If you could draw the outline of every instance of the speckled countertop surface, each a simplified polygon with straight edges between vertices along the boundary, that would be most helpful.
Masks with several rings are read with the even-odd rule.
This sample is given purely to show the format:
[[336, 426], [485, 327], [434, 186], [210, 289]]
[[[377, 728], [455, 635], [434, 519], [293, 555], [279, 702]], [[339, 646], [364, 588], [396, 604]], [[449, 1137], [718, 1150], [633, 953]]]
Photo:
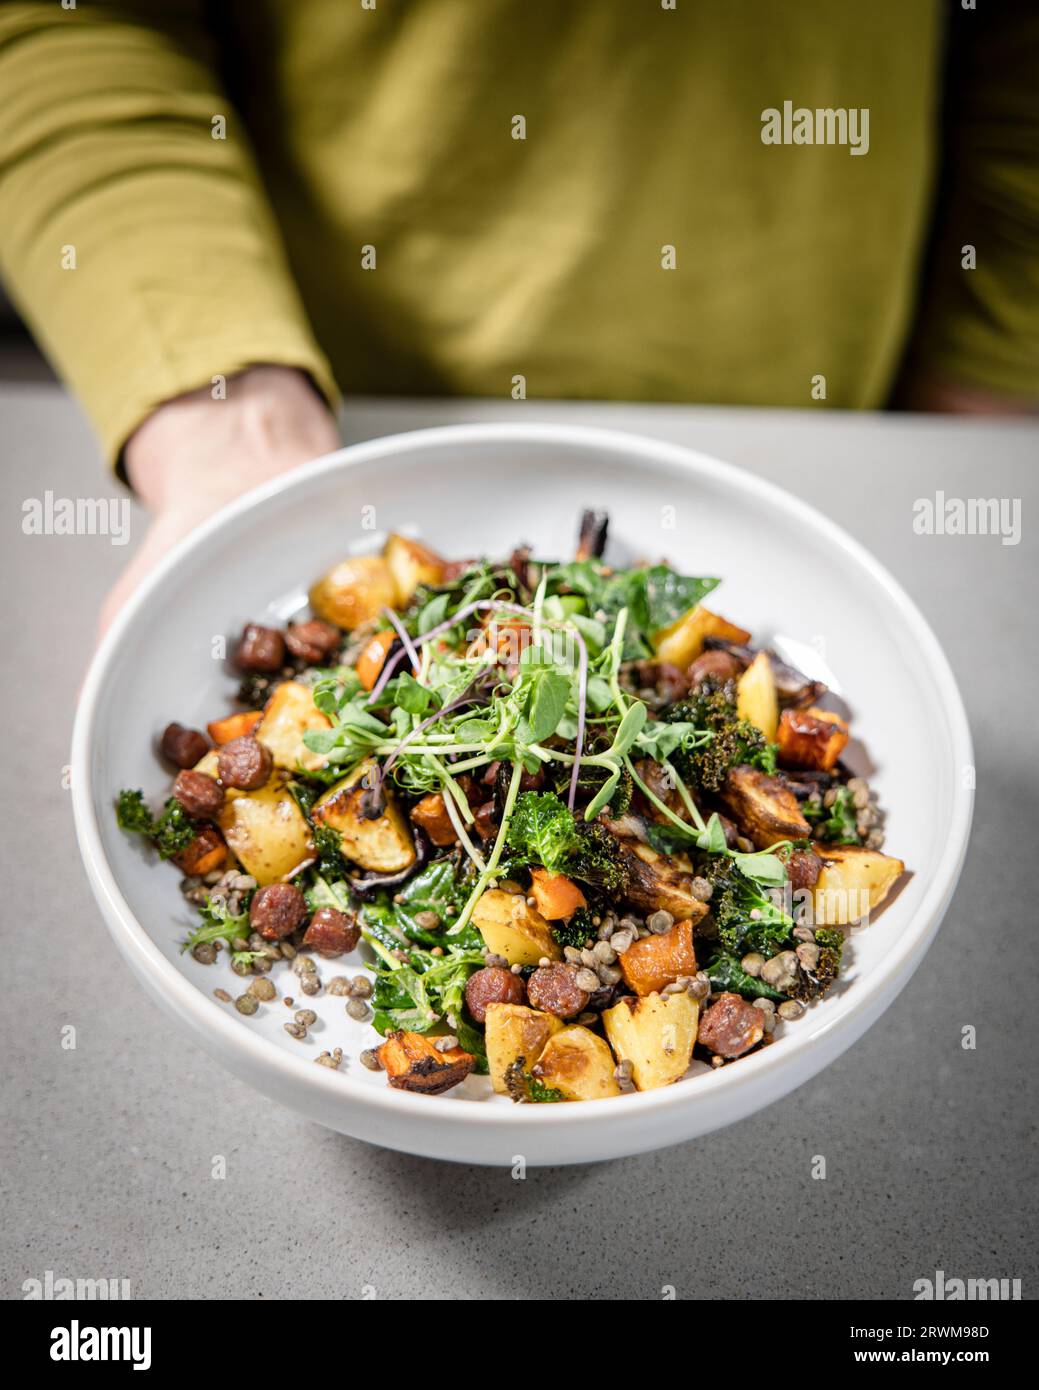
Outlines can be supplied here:
[[[1036, 910], [1033, 883], [1037, 805], [1035, 600], [1039, 590], [1039, 426], [696, 408], [352, 401], [344, 417], [347, 442], [401, 429], [474, 419], [550, 419], [614, 425], [682, 441], [766, 475], [817, 505], [873, 550], [912, 594], [941, 638], [961, 684], [976, 741], [978, 787], [974, 835], [962, 883], [928, 960], [880, 1023], [834, 1065], [782, 1102], [731, 1128], [678, 1148], [598, 1166], [534, 1170], [518, 1182], [507, 1171], [467, 1169], [380, 1151], [305, 1123], [219, 1070], [145, 998], [112, 946], [81, 870], [63, 778], [78, 684], [92, 645], [94, 613], [128, 552], [102, 538], [22, 535], [22, 502], [36, 496], [113, 495], [77, 410], [53, 383], [24, 381], [0, 385], [4, 543], [4, 857], [0, 1295], [19, 1299], [26, 1278], [127, 1278], [135, 1297], [617, 1298], [910, 1297], [917, 1277], [1020, 1277], [1026, 1299], [1036, 1292]], [[1021, 498], [1021, 543], [1005, 547], [996, 536], [919, 537], [912, 530], [913, 499], [947, 495]], [[961, 1049], [963, 1025], [977, 1027], [977, 1049]], [[62, 1028], [76, 1027], [76, 1049], [62, 1049]], [[826, 1180], [812, 1179], [814, 1156], [826, 1157]], [[227, 1179], [212, 1178], [215, 1157], [226, 1158]]]

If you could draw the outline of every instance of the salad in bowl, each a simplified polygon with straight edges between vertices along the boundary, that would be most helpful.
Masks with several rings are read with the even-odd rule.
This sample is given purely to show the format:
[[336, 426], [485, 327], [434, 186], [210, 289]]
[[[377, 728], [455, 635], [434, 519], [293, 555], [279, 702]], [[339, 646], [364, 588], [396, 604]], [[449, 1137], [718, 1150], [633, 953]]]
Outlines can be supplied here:
[[[346, 558], [311, 586], [308, 611], [282, 628], [247, 625], [231, 658], [238, 675], [237, 707], [198, 730], [170, 722], [156, 741], [173, 783], [161, 809], [130, 788], [116, 795], [118, 824], [175, 867], [199, 921], [182, 944], [203, 966], [228, 959], [242, 991], [213, 991], [247, 1020], [262, 1009], [281, 1010], [288, 1036], [305, 1043], [321, 1009], [371, 1022], [371, 1043], [359, 1060], [398, 1089], [437, 1096], [476, 1073], [518, 1104], [586, 1101], [665, 1087], [762, 1050], [840, 981], [849, 928], [865, 925], [902, 878], [905, 864], [884, 851], [883, 818], [868, 785], [843, 762], [850, 725], [820, 682], [799, 672], [714, 607], [718, 582], [651, 561], [619, 569], [603, 563], [607, 516], [586, 511], [573, 559], [538, 559], [523, 545], [506, 557], [446, 560], [414, 538], [392, 534], [381, 553]], [[315, 1061], [338, 1070], [343, 1052], [330, 1046]]]

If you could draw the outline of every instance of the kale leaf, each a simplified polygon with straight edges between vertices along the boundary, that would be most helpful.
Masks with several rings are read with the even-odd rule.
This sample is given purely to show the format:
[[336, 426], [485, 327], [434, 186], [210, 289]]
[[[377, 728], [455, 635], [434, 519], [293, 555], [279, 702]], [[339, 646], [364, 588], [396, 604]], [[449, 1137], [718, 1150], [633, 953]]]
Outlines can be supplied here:
[[779, 1003], [787, 997], [774, 989], [759, 977], [749, 975], [743, 968], [735, 955], [724, 951], [716, 955], [706, 967], [706, 973], [711, 983], [713, 993], [734, 992], [748, 999], [767, 998]]
[[726, 951], [745, 953], [750, 950], [769, 956], [776, 954], [790, 938], [795, 924], [792, 918], [778, 905], [764, 888], [746, 875], [730, 857], [709, 856], [704, 863], [702, 873], [712, 884], [711, 910], [721, 944]]
[[540, 865], [550, 873], [562, 872], [564, 864], [578, 843], [576, 818], [564, 803], [552, 793], [525, 792], [519, 796], [508, 828], [507, 844], [516, 860]]

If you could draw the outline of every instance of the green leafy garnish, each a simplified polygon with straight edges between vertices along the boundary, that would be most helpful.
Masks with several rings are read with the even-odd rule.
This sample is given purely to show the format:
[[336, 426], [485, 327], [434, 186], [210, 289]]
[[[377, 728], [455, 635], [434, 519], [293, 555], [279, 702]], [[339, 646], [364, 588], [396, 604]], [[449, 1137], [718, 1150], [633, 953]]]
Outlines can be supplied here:
[[813, 824], [813, 832], [816, 839], [824, 842], [845, 845], [856, 845], [862, 843], [857, 827], [857, 811], [854, 805], [853, 794], [846, 785], [840, 785], [835, 790], [834, 800], [831, 807], [805, 805], [803, 809], [806, 819]]
[[152, 841], [162, 859], [169, 859], [182, 851], [195, 839], [197, 832], [186, 810], [176, 798], [169, 797], [159, 818], [153, 817], [140, 790], [122, 790], [118, 796], [116, 810], [117, 823], [124, 831], [142, 834]]
[[[201, 924], [191, 932], [181, 947], [182, 953], [204, 943], [223, 940], [230, 949], [234, 941], [239, 939], [246, 940], [250, 933], [248, 908], [244, 907], [238, 915], [229, 913], [226, 902], [219, 899], [208, 898], [200, 910]], [[250, 954], [254, 959], [256, 953], [237, 952], [238, 957]]]

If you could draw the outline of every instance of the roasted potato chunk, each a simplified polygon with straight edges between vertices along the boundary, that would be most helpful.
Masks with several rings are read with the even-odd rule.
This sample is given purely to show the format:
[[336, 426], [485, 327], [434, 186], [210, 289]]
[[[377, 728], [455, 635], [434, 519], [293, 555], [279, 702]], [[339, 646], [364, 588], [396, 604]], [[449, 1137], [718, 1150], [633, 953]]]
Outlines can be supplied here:
[[627, 901], [646, 912], [664, 910], [669, 912], [677, 919], [695, 922], [705, 915], [707, 907], [694, 897], [692, 890], [693, 875], [676, 866], [672, 860], [638, 841], [622, 839], [620, 857], [626, 872], [627, 880], [624, 895]]
[[507, 1069], [522, 1058], [525, 1069], [530, 1070], [538, 1060], [549, 1038], [563, 1028], [563, 1022], [552, 1015], [535, 1010], [523, 1005], [503, 1003], [491, 1003], [486, 1007], [485, 1038], [489, 1071], [493, 1089], [500, 1094], [509, 1094], [505, 1076]]
[[636, 999], [626, 997], [603, 1013], [603, 1021], [608, 1039], [618, 1062], [631, 1062], [633, 1081], [638, 1090], [643, 1091], [668, 1085], [681, 1078], [689, 1068], [697, 1035], [699, 1006], [686, 991], [664, 996], [655, 992]]
[[565, 1100], [575, 1101], [596, 1099], [619, 1095], [620, 1091], [614, 1073], [614, 1061], [609, 1047], [603, 1039], [583, 1026], [569, 1026], [552, 1035], [530, 1073], [546, 1086], [559, 1091]]
[[542, 958], [557, 960], [563, 955], [553, 936], [548, 923], [541, 913], [528, 905], [523, 894], [506, 892], [500, 889], [487, 889], [481, 896], [472, 912], [472, 920], [491, 952], [502, 956], [512, 964], [536, 966]]
[[789, 708], [783, 711], [779, 721], [777, 737], [781, 761], [793, 767], [829, 771], [834, 767], [849, 738], [848, 726], [837, 714], [813, 708], [804, 709]]
[[770, 741], [775, 740], [779, 718], [778, 696], [770, 658], [766, 652], [759, 652], [737, 683], [737, 714], [755, 727]]
[[300, 769], [311, 771], [324, 765], [325, 757], [308, 749], [303, 741], [304, 734], [310, 730], [330, 728], [329, 720], [314, 706], [312, 690], [299, 682], [287, 681], [277, 688], [265, 707], [262, 718], [254, 730], [254, 736], [270, 750], [276, 767], [294, 772]]
[[263, 787], [247, 793], [228, 787], [217, 821], [230, 848], [246, 872], [254, 877], [261, 887], [290, 878], [314, 859], [314, 849], [308, 826], [296, 802], [287, 789], [287, 778], [276, 772]]
[[651, 640], [658, 661], [671, 663], [683, 669], [702, 653], [706, 637], [715, 637], [742, 644], [751, 640], [749, 632], [730, 623], [725, 619], [698, 604], [669, 627], [654, 633]]
[[443, 1051], [436, 1048], [433, 1040], [425, 1035], [407, 1031], [397, 1031], [389, 1034], [377, 1051], [391, 1087], [433, 1095], [442, 1093], [464, 1080], [475, 1064], [474, 1056], [457, 1046]]
[[379, 873], [396, 873], [409, 867], [415, 862], [416, 853], [407, 820], [389, 789], [385, 789], [385, 806], [381, 814], [368, 820], [363, 813], [362, 802], [366, 789], [366, 778], [374, 766], [374, 760], [367, 760], [321, 796], [312, 809], [311, 817], [337, 831], [344, 855], [360, 867]]
[[720, 795], [742, 834], [751, 839], [757, 848], [766, 848], [782, 840], [810, 838], [810, 828], [800, 809], [796, 796], [777, 779], [745, 764], [729, 770], [721, 790]]
[[392, 607], [396, 601], [396, 588], [391, 568], [385, 557], [368, 555], [347, 558], [329, 570], [310, 590], [309, 601], [316, 615], [348, 631], [352, 630], [377, 617], [384, 607]]
[[884, 901], [905, 870], [904, 861], [861, 846], [841, 846], [816, 843], [812, 848], [822, 862], [822, 867], [814, 886], [812, 901], [815, 925], [853, 925], [863, 919]]
[[646, 996], [658, 992], [681, 977], [695, 975], [697, 971], [692, 922], [688, 920], [675, 923], [667, 933], [650, 935], [634, 942], [618, 959], [626, 983], [637, 995]]
[[396, 534], [391, 534], [384, 548], [383, 554], [391, 571], [395, 588], [397, 607], [404, 607], [421, 584], [437, 585], [442, 582], [446, 563], [429, 548], [412, 539]]

